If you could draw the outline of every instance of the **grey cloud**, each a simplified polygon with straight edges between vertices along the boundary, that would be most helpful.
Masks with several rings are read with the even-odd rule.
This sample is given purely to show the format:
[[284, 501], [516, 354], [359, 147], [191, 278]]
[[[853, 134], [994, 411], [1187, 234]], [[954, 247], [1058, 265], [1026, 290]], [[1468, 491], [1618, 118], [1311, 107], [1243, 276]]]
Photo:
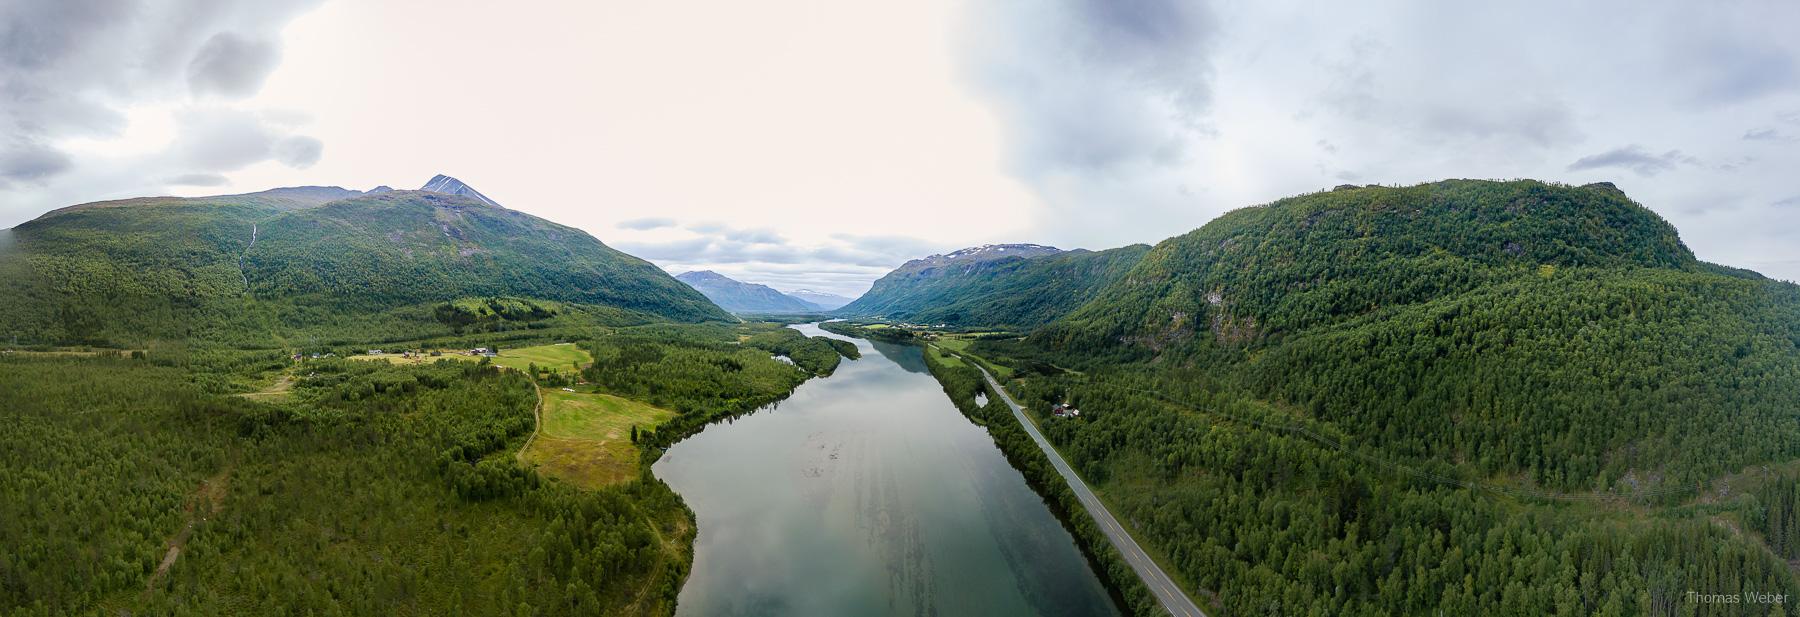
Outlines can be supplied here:
[[307, 136], [296, 135], [282, 138], [271, 145], [271, 157], [283, 164], [293, 168], [302, 169], [312, 166], [321, 158], [323, 146], [320, 140]]
[[678, 225], [674, 219], [665, 217], [647, 217], [623, 221], [616, 226], [623, 229], [640, 230], [648, 230], [671, 227]]
[[1800, 207], [1800, 195], [1795, 195], [1773, 202], [1771, 205], [1778, 208], [1793, 208]]
[[1794, 142], [1800, 139], [1793, 136], [1787, 135], [1774, 128], [1773, 127], [1747, 130], [1741, 139], [1750, 141]]
[[39, 182], [67, 170], [73, 164], [68, 156], [56, 150], [34, 142], [16, 142], [6, 147], [0, 147], [0, 188], [16, 182]]
[[1183, 159], [1182, 137], [1205, 130], [1204, 119], [1212, 98], [1212, 50], [1218, 27], [1206, 3], [1169, 0], [1066, 0], [1043, 2], [1012, 1], [973, 3], [961, 43], [969, 59], [963, 70], [972, 83], [1004, 111], [998, 115], [1007, 134], [1008, 161], [1015, 172], [1029, 179], [1068, 170], [1106, 170], [1129, 164], [1165, 165]]
[[786, 241], [779, 233], [769, 229], [732, 229], [724, 232], [724, 237], [729, 240], [753, 244], [779, 244]]
[[[48, 146], [69, 137], [105, 138], [116, 135], [126, 126], [122, 109], [135, 105], [180, 101], [192, 93], [212, 93], [234, 96], [252, 95], [276, 63], [278, 32], [291, 18], [320, 0], [274, 0], [235, 3], [212, 0], [71, 0], [53, 1], [0, 2], [0, 134], [33, 147], [1, 146], [12, 178], [27, 174], [41, 183], [81, 169], [84, 163]], [[158, 182], [168, 170], [140, 169], [135, 177], [146, 187]], [[119, 169], [96, 170], [117, 180]]]
[[256, 114], [237, 110], [220, 108], [191, 110], [177, 116], [178, 137], [169, 154], [185, 166], [214, 172], [234, 170], [263, 161], [272, 159], [290, 167], [305, 168], [317, 162], [322, 154], [322, 143], [315, 138], [298, 135], [281, 135]]
[[209, 170], [227, 171], [237, 169], [269, 158], [275, 139], [252, 114], [223, 109], [189, 111], [177, 118], [178, 140], [174, 147], [176, 156], [188, 165]]
[[1560, 99], [1539, 94], [1510, 92], [1473, 100], [1430, 91], [1414, 92], [1401, 87], [1416, 81], [1415, 70], [1404, 65], [1400, 60], [1417, 60], [1376, 41], [1360, 38], [1351, 41], [1343, 57], [1327, 65], [1334, 78], [1318, 98], [1327, 108], [1356, 121], [1401, 129], [1420, 140], [1437, 141], [1464, 139], [1499, 141], [1543, 148], [1573, 142], [1581, 137], [1572, 109]]
[[232, 32], [220, 32], [208, 39], [195, 54], [188, 67], [188, 83], [194, 94], [218, 94], [234, 97], [244, 97], [255, 93], [279, 61], [278, 49], [273, 42], [251, 38]]
[[228, 184], [229, 180], [224, 175], [213, 173], [189, 173], [166, 178], [163, 182], [168, 185], [185, 186], [222, 186]]
[[1583, 157], [1566, 167], [1570, 171], [1577, 171], [1610, 168], [1628, 169], [1641, 176], [1653, 176], [1673, 169], [1682, 164], [1698, 164], [1697, 160], [1677, 150], [1671, 150], [1659, 155], [1652, 154], [1639, 145], [1631, 145]]
[[1681, 57], [1680, 64], [1692, 78], [1693, 97], [1698, 102], [1710, 104], [1736, 103], [1800, 87], [1800, 72], [1792, 51], [1771, 40], [1759, 40], [1749, 37], [1720, 35], [1713, 38], [1670, 49]]

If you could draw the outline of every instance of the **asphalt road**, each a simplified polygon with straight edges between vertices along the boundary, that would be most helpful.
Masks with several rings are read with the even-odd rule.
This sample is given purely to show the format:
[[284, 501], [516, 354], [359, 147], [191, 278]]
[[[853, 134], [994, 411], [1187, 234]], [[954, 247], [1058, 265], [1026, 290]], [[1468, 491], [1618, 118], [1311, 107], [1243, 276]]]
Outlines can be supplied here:
[[1113, 545], [1170, 614], [1177, 617], [1204, 617], [1204, 613], [1141, 548], [1079, 476], [1050, 444], [1017, 404], [986, 369], [975, 364], [995, 391], [1062, 476]]

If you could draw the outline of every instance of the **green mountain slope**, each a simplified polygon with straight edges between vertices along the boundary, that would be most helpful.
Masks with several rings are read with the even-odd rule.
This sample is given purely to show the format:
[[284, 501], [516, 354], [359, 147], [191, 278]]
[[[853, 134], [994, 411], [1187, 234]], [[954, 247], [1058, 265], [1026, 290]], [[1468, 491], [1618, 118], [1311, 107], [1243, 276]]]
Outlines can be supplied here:
[[764, 285], [741, 282], [711, 271], [694, 271], [678, 275], [676, 279], [694, 288], [725, 310], [738, 313], [804, 313], [821, 311], [820, 307]]
[[[1139, 541], [1162, 557], [1211, 614], [1476, 615], [1778, 614], [1766, 605], [1701, 606], [1685, 593], [1800, 594], [1792, 566], [1800, 525], [1793, 513], [1800, 497], [1800, 287], [1695, 260], [1668, 224], [1609, 185], [1572, 187], [1533, 182], [1450, 181], [1402, 188], [1353, 188], [1292, 198], [1235, 212], [1154, 247], [1136, 266], [1083, 307], [1019, 340], [976, 339], [967, 349], [1015, 368], [1012, 393], [1039, 416], [1043, 432], [1109, 503]], [[1050, 405], [1067, 401], [1083, 410], [1079, 420], [1049, 417]]]
[[1013, 250], [1004, 255], [983, 247], [907, 263], [874, 283], [870, 291], [835, 313], [853, 317], [880, 317], [902, 321], [974, 326], [1033, 327], [1053, 320], [1084, 304], [1099, 290], [1122, 276], [1151, 248], [1142, 244], [1097, 252], [1082, 250], [1064, 252], [1032, 245], [1002, 245], [1006, 247], [1035, 247], [1036, 251]]
[[1403, 188], [1359, 188], [1307, 195], [1238, 211], [1153, 248], [1129, 273], [1063, 320], [1032, 335], [1038, 345], [1075, 355], [1149, 359], [1206, 369], [1219, 383], [1337, 426], [1400, 455], [1467, 462], [1484, 473], [1524, 473], [1532, 482], [1565, 489], [1693, 482], [1758, 461], [1800, 454], [1800, 432], [1792, 413], [1800, 407], [1800, 287], [1697, 262], [1667, 223], [1611, 186], [1566, 187], [1534, 182], [1449, 181]]
[[0, 289], [19, 300], [0, 306], [0, 337], [38, 343], [73, 342], [133, 343], [162, 338], [216, 338], [226, 331], [267, 330], [300, 322], [327, 320], [470, 296], [521, 296], [612, 307], [661, 318], [689, 321], [729, 318], [706, 299], [651, 264], [607, 247], [584, 232], [464, 197], [417, 191], [394, 191], [371, 194], [308, 187], [238, 196], [136, 199], [64, 208], [7, 231], [0, 245]]

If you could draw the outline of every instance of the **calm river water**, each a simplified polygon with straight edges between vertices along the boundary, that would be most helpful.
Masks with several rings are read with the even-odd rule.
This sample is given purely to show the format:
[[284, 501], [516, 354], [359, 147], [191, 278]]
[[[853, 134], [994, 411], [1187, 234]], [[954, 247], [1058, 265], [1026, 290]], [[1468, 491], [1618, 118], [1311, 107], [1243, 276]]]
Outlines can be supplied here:
[[[781, 404], [707, 429], [675, 445], [653, 468], [696, 512], [699, 527], [694, 569], [680, 593], [678, 615], [685, 617], [925, 615], [960, 616], [1117, 615], [1110, 598], [1071, 538], [982, 429], [964, 419], [928, 372], [917, 347], [855, 341], [864, 357], [844, 363], [832, 377], [807, 381]], [[838, 337], [809, 324], [794, 327], [809, 335]]]

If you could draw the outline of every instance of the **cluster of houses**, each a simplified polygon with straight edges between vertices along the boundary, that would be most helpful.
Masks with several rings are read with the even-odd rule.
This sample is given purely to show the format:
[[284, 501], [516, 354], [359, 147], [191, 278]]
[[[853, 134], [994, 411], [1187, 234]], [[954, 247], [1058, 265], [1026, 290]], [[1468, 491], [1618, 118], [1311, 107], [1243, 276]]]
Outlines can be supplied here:
[[1051, 413], [1054, 417], [1065, 418], [1076, 418], [1080, 416], [1080, 411], [1068, 403], [1057, 403], [1051, 407]]

